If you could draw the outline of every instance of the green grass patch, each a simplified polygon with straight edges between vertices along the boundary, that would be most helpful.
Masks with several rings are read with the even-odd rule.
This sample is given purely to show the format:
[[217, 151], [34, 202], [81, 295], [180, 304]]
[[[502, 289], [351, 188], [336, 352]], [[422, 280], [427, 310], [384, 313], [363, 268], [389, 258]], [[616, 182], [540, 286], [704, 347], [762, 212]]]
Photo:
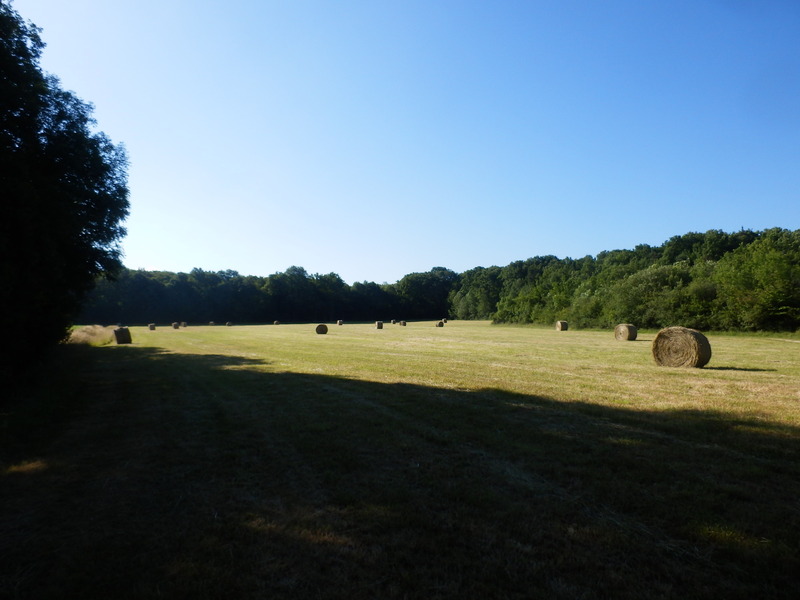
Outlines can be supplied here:
[[455, 321], [437, 329], [432, 321], [375, 329], [373, 324], [332, 325], [327, 335], [316, 335], [312, 325], [132, 329], [132, 346], [62, 346], [38, 379], [0, 406], [0, 597], [235, 598], [793, 598], [800, 583], [800, 437], [800, 353], [795, 342], [768, 336], [708, 336], [714, 354], [706, 369], [657, 368], [649, 351], [654, 332], [641, 332], [635, 342], [617, 342], [611, 331], [567, 331]]

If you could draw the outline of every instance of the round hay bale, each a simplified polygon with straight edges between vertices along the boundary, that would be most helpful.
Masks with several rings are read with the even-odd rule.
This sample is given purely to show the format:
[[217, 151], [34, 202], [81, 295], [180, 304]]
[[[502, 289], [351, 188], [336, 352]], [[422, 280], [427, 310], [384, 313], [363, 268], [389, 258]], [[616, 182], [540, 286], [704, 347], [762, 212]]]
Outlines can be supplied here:
[[156, 329], [156, 325], [155, 323], [152, 323], [148, 324], [148, 328], [151, 332], [152, 331]]
[[447, 323], [448, 322], [447, 318], [443, 318], [445, 319], [442, 319], [443, 323]]
[[328, 328], [326, 324], [321, 324], [317, 325], [315, 330], [317, 334], [327, 334], [328, 330]]
[[406, 326], [407, 325], [406, 321], [402, 320], [401, 320], [399, 324], [402, 326]]
[[280, 323], [280, 321], [276, 320], [275, 320], [273, 324], [275, 325], [279, 325]]
[[131, 333], [127, 327], [119, 327], [114, 330], [114, 336], [117, 344], [131, 344], [132, 342]]
[[172, 328], [175, 329], [179, 329], [179, 325], [180, 326], [178, 322], [173, 322], [172, 324]]
[[231, 322], [226, 322], [226, 326], [230, 327], [234, 324]]
[[555, 327], [557, 332], [558, 331], [567, 331], [568, 329], [568, 322], [564, 321], [557, 321]]
[[187, 326], [187, 322], [181, 322], [181, 324], [180, 324], [182, 328], [186, 328]]
[[341, 320], [337, 320], [337, 324], [338, 326], [342, 326], [343, 324], [343, 320], [339, 319]]
[[615, 327], [614, 334], [616, 340], [621, 341], [632, 341], [636, 340], [638, 334], [638, 330], [634, 325], [630, 324], [619, 324]]
[[214, 321], [210, 321], [209, 324], [209, 326], [215, 326], [215, 322]]
[[383, 322], [381, 321], [376, 321], [375, 325], [376, 329], [383, 329]]
[[437, 327], [442, 327], [444, 326], [444, 322], [441, 320], [434, 325]]
[[660, 330], [652, 342], [652, 353], [656, 363], [660, 366], [701, 368], [708, 363], [711, 357], [711, 347], [707, 337], [697, 330], [676, 326]]

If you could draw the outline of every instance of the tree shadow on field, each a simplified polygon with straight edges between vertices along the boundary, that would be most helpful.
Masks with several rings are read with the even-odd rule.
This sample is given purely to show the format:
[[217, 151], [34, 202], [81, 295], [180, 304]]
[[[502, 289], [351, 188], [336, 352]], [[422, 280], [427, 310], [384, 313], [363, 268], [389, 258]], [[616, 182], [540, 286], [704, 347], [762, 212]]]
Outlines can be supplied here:
[[791, 598], [800, 580], [798, 498], [800, 494], [800, 447], [796, 428], [755, 418], [743, 419], [712, 411], [637, 411], [489, 389], [466, 391], [274, 371], [269, 363], [244, 357], [184, 355], [137, 347], [63, 348], [48, 379], [2, 410], [2, 465], [0, 469], [0, 597], [339, 598]]

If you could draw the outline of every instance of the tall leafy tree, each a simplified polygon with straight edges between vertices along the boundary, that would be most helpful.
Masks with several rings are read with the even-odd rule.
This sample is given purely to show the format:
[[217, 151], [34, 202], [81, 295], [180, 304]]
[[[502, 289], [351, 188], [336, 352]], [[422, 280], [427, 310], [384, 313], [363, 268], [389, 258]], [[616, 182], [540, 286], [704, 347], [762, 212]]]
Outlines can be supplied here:
[[35, 26], [22, 18], [7, 1], [0, 0], [0, 189], [3, 195], [3, 214], [0, 220], [0, 308], [6, 320], [6, 331], [16, 343], [18, 360], [25, 361], [38, 350], [63, 338], [87, 291], [91, 289], [98, 274], [111, 274], [121, 267], [119, 241], [125, 233], [122, 222], [128, 213], [127, 158], [123, 147], [112, 143], [102, 132], [96, 132], [91, 106], [60, 87], [59, 80], [42, 72], [39, 62], [44, 45]]

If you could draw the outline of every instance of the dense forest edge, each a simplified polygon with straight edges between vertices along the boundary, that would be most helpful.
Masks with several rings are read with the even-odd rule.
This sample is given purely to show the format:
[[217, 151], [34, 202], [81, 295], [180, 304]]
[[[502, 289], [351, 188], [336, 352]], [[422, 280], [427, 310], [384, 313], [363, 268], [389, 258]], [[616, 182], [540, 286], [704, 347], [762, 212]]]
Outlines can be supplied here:
[[677, 325], [706, 330], [758, 331], [796, 331], [800, 325], [800, 231], [775, 228], [761, 231], [742, 230], [731, 233], [715, 230], [674, 236], [660, 246], [639, 245], [631, 250], [613, 250], [577, 259], [540, 256], [513, 262], [505, 266], [479, 267], [460, 273], [438, 266], [425, 273], [410, 273], [392, 285], [360, 282], [349, 285], [336, 274], [310, 274], [298, 266], [267, 276], [244, 276], [235, 271], [210, 272], [197, 268], [188, 273], [123, 269], [114, 280], [101, 277], [85, 301], [78, 323], [149, 323], [230, 321], [240, 323], [363, 321], [382, 319], [438, 319], [444, 317], [510, 323], [552, 324], [557, 319], [567, 320], [573, 328], [606, 328], [625, 321], [646, 329]]

